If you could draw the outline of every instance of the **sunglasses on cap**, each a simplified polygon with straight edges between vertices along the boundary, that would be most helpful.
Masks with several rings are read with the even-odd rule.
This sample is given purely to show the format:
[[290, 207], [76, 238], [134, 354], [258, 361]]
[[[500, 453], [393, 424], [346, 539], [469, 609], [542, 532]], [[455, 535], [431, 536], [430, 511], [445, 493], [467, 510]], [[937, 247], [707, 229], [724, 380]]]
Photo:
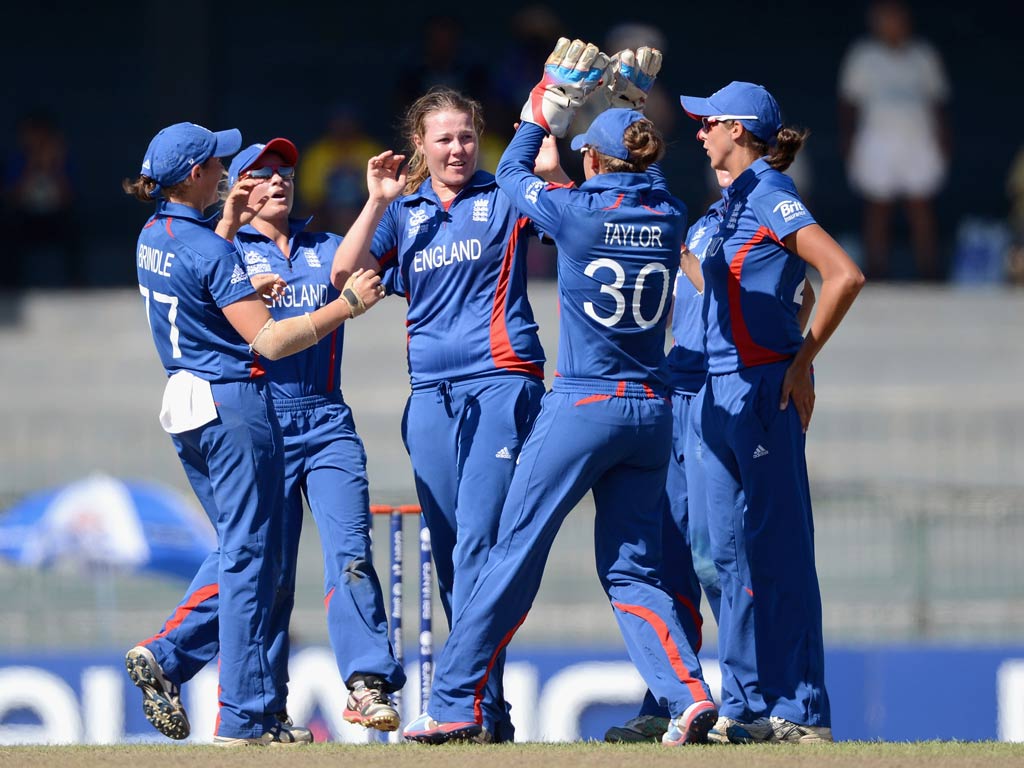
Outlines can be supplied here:
[[280, 176], [283, 180], [290, 180], [294, 178], [295, 174], [295, 168], [291, 166], [277, 166], [270, 165], [247, 171], [242, 174], [242, 178], [247, 178], [261, 180], [270, 180], [276, 174]]
[[702, 129], [706, 132], [710, 131], [717, 123], [733, 120], [758, 120], [757, 116], [747, 115], [719, 115], [715, 116], [701, 117]]

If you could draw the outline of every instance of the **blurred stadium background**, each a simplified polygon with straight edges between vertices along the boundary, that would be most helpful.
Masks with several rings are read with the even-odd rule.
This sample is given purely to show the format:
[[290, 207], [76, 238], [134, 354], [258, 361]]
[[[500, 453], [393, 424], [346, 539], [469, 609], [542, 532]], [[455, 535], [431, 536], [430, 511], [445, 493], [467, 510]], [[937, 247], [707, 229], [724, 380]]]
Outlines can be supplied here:
[[[395, 143], [401, 77], [412, 70], [428, 18], [425, 6], [391, 5], [386, 18], [372, 5], [241, 2], [146, 2], [91, 6], [88, 16], [36, 4], [19, 9], [19, 30], [0, 51], [10, 90], [0, 123], [0, 147], [12, 144], [17, 117], [40, 107], [54, 116], [72, 148], [76, 169], [79, 279], [69, 287], [68, 267], [56, 253], [3, 251], [4, 272], [21, 276], [0, 298], [0, 410], [6, 438], [0, 441], [0, 512], [31, 492], [97, 473], [161, 482], [192, 497], [173, 451], [156, 418], [163, 382], [134, 285], [133, 244], [147, 210], [119, 192], [120, 179], [135, 174], [147, 141], [161, 127], [187, 118], [216, 129], [238, 125], [247, 142], [284, 134], [304, 149], [323, 133], [332, 112], [354, 107], [366, 133], [387, 146]], [[847, 320], [816, 363], [818, 398], [808, 444], [827, 643], [1024, 646], [1024, 571], [1019, 554], [1024, 523], [1024, 292], [983, 267], [960, 281], [925, 285], [902, 280], [868, 285]], [[815, 216], [858, 257], [859, 205], [846, 184], [836, 137], [836, 79], [841, 55], [863, 28], [864, 4], [780, 8], [746, 1], [730, 5], [728, 23], [717, 5], [675, 6], [655, 14], [609, 1], [568, 1], [547, 7], [559, 24], [546, 30], [600, 41], [620, 21], [650, 23], [664, 35], [666, 67], [659, 81], [667, 94], [705, 94], [734, 78], [763, 82], [777, 95], [788, 121], [811, 128], [802, 185]], [[1022, 101], [1005, 97], [1010, 75], [1024, 66], [1019, 15], [996, 3], [912, 3], [919, 29], [942, 53], [952, 86], [951, 114], [955, 151], [949, 182], [938, 201], [944, 260], [950, 274], [973, 258], [963, 233], [987, 228], [1000, 243], [1008, 236], [1007, 177], [1021, 145]], [[185, 585], [152, 577], [117, 577], [102, 588], [78, 575], [1, 567], [0, 652], [126, 647], [157, 630]], [[407, 391], [402, 304], [393, 298], [349, 328], [343, 371], [344, 390], [366, 446], [374, 502], [407, 503], [416, 501], [399, 427]], [[537, 606], [517, 637], [532, 646], [622, 646], [593, 569], [590, 499], [568, 519], [555, 545]], [[525, 90], [504, 96], [502, 66], [524, 55], [529, 71], [512, 73], [531, 85], [540, 67], [518, 36], [517, 8], [489, 8], [459, 16], [462, 50], [475, 54], [491, 76], [485, 100], [495, 147], [512, 131], [494, 116], [517, 111]], [[319, 539], [307, 515], [293, 628], [300, 643], [325, 645]], [[709, 195], [705, 157], [692, 140], [694, 125], [680, 115], [664, 127], [673, 146], [667, 164], [674, 191], [696, 212]], [[555, 289], [541, 251], [536, 253], [531, 291], [552, 373], [557, 352]], [[378, 572], [386, 579], [386, 522], [377, 522]], [[906, 248], [897, 248], [896, 272], [910, 267]], [[406, 562], [416, 562], [410, 534]], [[707, 616], [706, 648], [715, 634]], [[434, 629], [445, 626], [437, 606]]]

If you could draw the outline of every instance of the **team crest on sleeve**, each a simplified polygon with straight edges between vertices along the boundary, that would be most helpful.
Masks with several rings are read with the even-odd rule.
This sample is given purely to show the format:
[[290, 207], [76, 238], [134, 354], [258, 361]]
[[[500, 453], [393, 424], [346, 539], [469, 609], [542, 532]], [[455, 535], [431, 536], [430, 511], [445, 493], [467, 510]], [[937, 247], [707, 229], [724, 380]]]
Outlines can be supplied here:
[[[266, 273], [272, 271], [268, 260], [266, 256], [258, 251], [254, 250], [247, 250], [243, 252], [243, 260], [246, 266], [247, 275], [254, 275]], [[233, 278], [231, 282], [235, 282]]]
[[538, 199], [539, 193], [545, 186], [545, 181], [538, 180], [531, 183], [526, 189], [524, 195], [525, 199], [531, 203], [536, 204]]
[[486, 198], [474, 200], [473, 207], [472, 220], [478, 222], [485, 222], [488, 220], [489, 210], [489, 200]]
[[781, 213], [785, 222], [789, 222], [799, 217], [808, 215], [807, 210], [800, 201], [788, 199], [780, 202], [773, 207], [773, 213]]
[[308, 266], [312, 268], [320, 268], [322, 265], [318, 255], [314, 248], [304, 247], [299, 250]]
[[422, 209], [415, 209], [411, 211], [408, 222], [408, 237], [412, 238], [416, 236], [423, 230], [425, 225], [429, 218], [428, 213]]
[[245, 270], [239, 265], [235, 263], [230, 281], [230, 285], [234, 285], [244, 281], [247, 281], [249, 278]]

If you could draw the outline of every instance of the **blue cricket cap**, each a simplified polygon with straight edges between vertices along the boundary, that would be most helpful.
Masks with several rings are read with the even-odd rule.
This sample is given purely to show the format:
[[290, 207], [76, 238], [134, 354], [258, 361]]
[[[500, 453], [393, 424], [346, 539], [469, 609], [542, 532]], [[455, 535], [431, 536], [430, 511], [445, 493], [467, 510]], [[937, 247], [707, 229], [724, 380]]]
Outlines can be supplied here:
[[240, 175], [258, 162], [264, 154], [272, 152], [281, 156], [285, 165], [294, 167], [297, 163], [299, 155], [298, 151], [293, 142], [284, 138], [275, 138], [264, 144], [253, 144], [238, 153], [233, 159], [228, 170], [228, 187], [233, 187]]
[[775, 143], [777, 134], [782, 127], [781, 113], [777, 102], [763, 86], [747, 82], [734, 81], [706, 98], [681, 96], [680, 101], [683, 108], [691, 118], [698, 119], [705, 117], [737, 120], [751, 133], [771, 145]]
[[168, 187], [183, 181], [188, 175], [192, 167], [207, 161], [210, 157], [222, 157], [234, 154], [241, 147], [242, 139], [240, 131], [236, 129], [214, 132], [196, 124], [185, 122], [163, 128], [151, 141], [144, 157], [140, 173], [156, 181], [159, 186], [154, 195], [159, 191], [159, 187]]
[[635, 110], [623, 108], [612, 108], [601, 113], [590, 125], [586, 132], [573, 138], [571, 142], [571, 148], [577, 151], [588, 145], [602, 154], [628, 161], [629, 153], [623, 142], [625, 130], [634, 123], [645, 118], [643, 114]]

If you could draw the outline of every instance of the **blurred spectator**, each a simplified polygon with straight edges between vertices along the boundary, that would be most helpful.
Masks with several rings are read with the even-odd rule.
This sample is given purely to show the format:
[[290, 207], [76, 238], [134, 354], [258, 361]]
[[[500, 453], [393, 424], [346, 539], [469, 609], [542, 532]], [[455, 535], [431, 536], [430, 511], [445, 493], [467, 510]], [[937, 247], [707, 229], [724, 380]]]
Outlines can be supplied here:
[[867, 9], [871, 36], [854, 43], [845, 55], [839, 76], [840, 140], [851, 186], [864, 200], [863, 235], [867, 276], [876, 279], [889, 277], [893, 204], [904, 202], [918, 279], [934, 280], [940, 276], [937, 229], [932, 201], [945, 180], [950, 150], [950, 137], [944, 106], [950, 92], [939, 55], [929, 43], [913, 37], [910, 11], [902, 0], [875, 0]]
[[365, 177], [369, 158], [383, 151], [384, 147], [367, 133], [360, 123], [358, 110], [351, 105], [339, 104], [331, 111], [326, 132], [302, 153], [302, 159], [297, 175], [298, 193], [308, 212], [315, 215], [317, 229], [345, 234], [363, 206], [367, 195]]
[[422, 25], [422, 37], [420, 41], [400, 67], [395, 95], [397, 112], [404, 113], [410, 104], [429, 90], [430, 86], [441, 85], [447, 86], [481, 102], [486, 111], [490, 95], [488, 74], [485, 65], [470, 45], [464, 40], [461, 22], [456, 17], [445, 14], [437, 14], [428, 18]]
[[16, 129], [16, 144], [5, 162], [3, 193], [11, 251], [5, 268], [16, 286], [54, 287], [83, 285], [83, 275], [78, 256], [79, 237], [72, 164], [67, 142], [53, 115], [44, 110], [34, 110], [19, 118]]
[[1010, 200], [1010, 209], [1009, 222], [1012, 240], [1008, 255], [1007, 266], [1007, 277], [1010, 282], [1019, 285], [1024, 285], [1024, 148], [1020, 148], [1011, 165], [1007, 180], [1007, 193]]

